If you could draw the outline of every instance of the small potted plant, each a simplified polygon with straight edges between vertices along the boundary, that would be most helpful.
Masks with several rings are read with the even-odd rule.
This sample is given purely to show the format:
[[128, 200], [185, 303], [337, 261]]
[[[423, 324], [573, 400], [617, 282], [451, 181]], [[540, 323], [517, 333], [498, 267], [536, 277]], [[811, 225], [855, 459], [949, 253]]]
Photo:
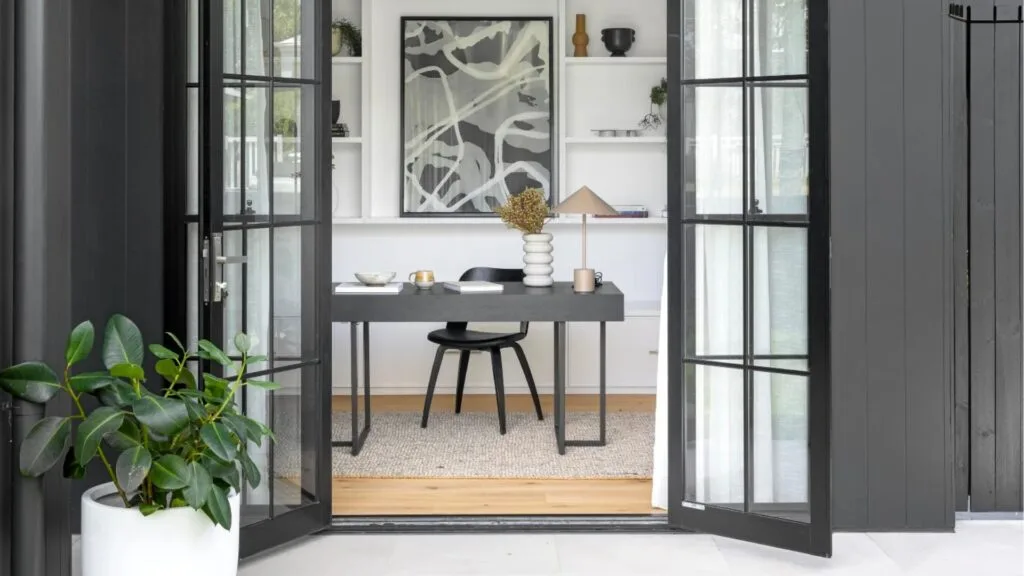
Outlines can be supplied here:
[[649, 94], [650, 104], [650, 112], [644, 116], [639, 123], [640, 127], [645, 130], [656, 130], [660, 128], [664, 121], [664, 115], [663, 108], [667, 101], [668, 89], [667, 78], [662, 78], [659, 84], [652, 87]]
[[[69, 394], [74, 408], [71, 416], [47, 416], [31, 427], [20, 448], [20, 472], [34, 478], [61, 464], [66, 477], [80, 479], [91, 461], [100, 460], [111, 481], [87, 490], [82, 497], [82, 576], [119, 576], [187, 574], [198, 576], [233, 576], [237, 574], [239, 534], [239, 494], [246, 484], [254, 488], [260, 483], [260, 473], [248, 451], [273, 434], [265, 425], [238, 412], [239, 392], [247, 386], [276, 390], [274, 382], [247, 379], [246, 368], [264, 357], [248, 355], [252, 343], [246, 334], [235, 335], [236, 361], [208, 340], [199, 340], [196, 351], [185, 347], [169, 333], [178, 350], [151, 343], [156, 373], [166, 381], [161, 393], [145, 388], [144, 345], [139, 329], [126, 316], [114, 315], [105, 326], [101, 353], [105, 371], [78, 373], [74, 368], [91, 354], [95, 338], [92, 322], [76, 325], [68, 338], [64, 364], [58, 372], [40, 362], [25, 362], [0, 371], [0, 387], [17, 398], [42, 405], [58, 394]], [[188, 363], [200, 357], [223, 367], [227, 378], [204, 373], [198, 381]], [[93, 396], [95, 408], [86, 409], [84, 396]], [[160, 550], [170, 551], [154, 560], [152, 554]]]
[[339, 56], [343, 47], [347, 45], [350, 56], [357, 57], [362, 56], [362, 41], [360, 28], [345, 17], [333, 22], [331, 26], [332, 30], [332, 56]]
[[497, 214], [508, 227], [517, 229], [523, 234], [524, 246], [524, 285], [536, 287], [551, 286], [553, 282], [551, 234], [543, 232], [543, 228], [551, 213], [543, 190], [536, 188], [527, 188], [520, 193], [509, 197], [505, 204], [496, 209]]

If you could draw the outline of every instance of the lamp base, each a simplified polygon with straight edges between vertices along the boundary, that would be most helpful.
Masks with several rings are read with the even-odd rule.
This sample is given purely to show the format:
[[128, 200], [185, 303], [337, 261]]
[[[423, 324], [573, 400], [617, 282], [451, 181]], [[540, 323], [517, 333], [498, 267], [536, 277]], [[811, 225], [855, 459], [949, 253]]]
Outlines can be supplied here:
[[573, 291], [579, 293], [593, 293], [595, 290], [595, 271], [592, 269], [585, 268], [583, 269], [574, 269]]

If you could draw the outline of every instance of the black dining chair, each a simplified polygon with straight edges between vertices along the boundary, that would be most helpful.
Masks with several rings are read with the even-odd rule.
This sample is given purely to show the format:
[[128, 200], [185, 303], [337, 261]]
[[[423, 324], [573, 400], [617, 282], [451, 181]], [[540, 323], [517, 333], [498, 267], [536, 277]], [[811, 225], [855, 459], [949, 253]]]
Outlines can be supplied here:
[[[421, 427], [426, 429], [431, 404], [444, 354], [449, 349], [460, 350], [457, 385], [455, 412], [460, 413], [471, 351], [489, 351], [491, 359], [498, 413], [500, 432], [503, 436], [506, 432], [505, 401], [501, 349], [510, 347], [515, 351], [529, 387], [538, 419], [543, 420], [541, 405], [534, 379], [524, 352], [518, 342], [527, 336], [529, 322], [520, 322], [520, 331], [513, 333], [497, 333], [468, 330], [466, 322], [448, 322], [445, 328], [429, 332], [427, 339], [438, 346], [431, 372], [422, 415]], [[521, 269], [506, 269], [475, 267], [462, 274], [459, 281], [521, 282], [525, 276]]]

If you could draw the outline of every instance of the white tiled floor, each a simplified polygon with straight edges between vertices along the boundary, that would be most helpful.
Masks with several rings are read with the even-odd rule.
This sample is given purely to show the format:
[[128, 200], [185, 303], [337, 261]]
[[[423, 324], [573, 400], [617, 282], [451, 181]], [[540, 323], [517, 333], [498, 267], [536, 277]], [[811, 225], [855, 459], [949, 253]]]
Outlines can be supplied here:
[[624, 534], [382, 535], [336, 535], [315, 537], [243, 564], [238, 576], [314, 576], [483, 575], [676, 576], [745, 575], [760, 576], [820, 574], [881, 576], [896, 575], [935, 576], [1024, 576], [1024, 523], [1017, 521], [961, 521], [955, 534], [835, 534], [833, 558], [827, 560], [704, 535], [682, 534], [628, 535]]

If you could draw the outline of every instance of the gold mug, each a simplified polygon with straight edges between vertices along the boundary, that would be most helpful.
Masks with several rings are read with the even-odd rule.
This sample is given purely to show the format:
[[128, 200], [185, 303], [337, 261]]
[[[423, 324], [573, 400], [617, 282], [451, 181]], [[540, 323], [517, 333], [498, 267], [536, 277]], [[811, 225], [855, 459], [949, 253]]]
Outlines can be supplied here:
[[431, 270], [419, 270], [409, 274], [409, 281], [421, 289], [430, 289], [434, 284], [434, 272]]

